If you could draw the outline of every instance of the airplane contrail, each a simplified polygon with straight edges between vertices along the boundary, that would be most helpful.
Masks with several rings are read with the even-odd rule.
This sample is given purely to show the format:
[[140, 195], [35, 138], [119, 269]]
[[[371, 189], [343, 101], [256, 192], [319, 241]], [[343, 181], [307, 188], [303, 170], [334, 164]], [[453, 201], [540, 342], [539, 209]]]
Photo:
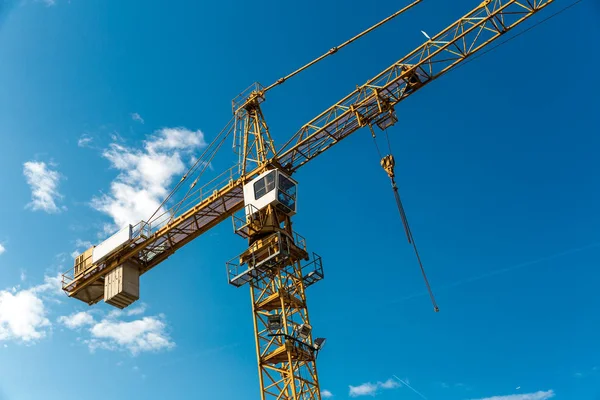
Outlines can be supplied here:
[[[490, 277], [508, 272], [555, 259], [564, 256], [580, 252], [588, 249], [595, 248], [600, 246], [600, 242], [596, 242], [585, 246], [568, 250], [531, 261], [518, 264], [508, 267], [492, 271], [479, 275], [457, 281], [437, 288], [438, 291], [451, 288], [468, 283], [470, 283]], [[389, 302], [392, 304], [422, 296], [427, 295], [427, 292], [420, 292]]]
[[425, 396], [412, 387], [407, 383], [399, 378], [395, 375], [392, 375], [393, 377], [410, 389], [422, 398], [426, 400], [429, 400]]

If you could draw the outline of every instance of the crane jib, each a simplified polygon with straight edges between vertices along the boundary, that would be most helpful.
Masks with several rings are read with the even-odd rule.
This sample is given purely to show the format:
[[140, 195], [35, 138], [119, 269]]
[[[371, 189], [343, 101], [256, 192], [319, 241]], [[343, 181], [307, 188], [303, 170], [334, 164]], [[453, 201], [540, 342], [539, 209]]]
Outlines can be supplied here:
[[[514, 0], [510, 1], [490, 0], [483, 3], [477, 8], [432, 38], [354, 91], [306, 124], [277, 152], [279, 163], [293, 171], [358, 129], [373, 122], [377, 115], [388, 110], [380, 108], [373, 114], [373, 106], [385, 102], [391, 108], [427, 84], [443, 75], [480, 50], [531, 16], [550, 4], [554, 0], [544, 0], [524, 3]], [[420, 79], [418, 84], [411, 83], [416, 79]]]
[[[397, 120], [394, 107], [404, 99], [457, 66], [477, 52], [554, 1], [550, 0], [540, 0], [521, 2], [514, 0], [486, 0], [476, 8], [389, 67], [306, 124], [284, 144], [272, 161], [279, 164], [291, 174], [306, 163], [362, 127], [374, 124], [387, 127]], [[142, 235], [133, 238], [131, 242], [99, 264], [95, 264], [77, 277], [71, 272], [63, 275], [63, 288], [70, 295], [92, 304], [100, 300], [102, 295], [87, 299], [78, 297], [78, 293], [88, 287], [102, 283], [105, 275], [121, 264], [130, 260], [140, 265], [141, 274], [165, 260], [179, 248], [234, 214], [243, 208], [242, 184], [244, 179], [251, 179], [259, 173], [262, 168], [258, 167], [242, 177], [231, 177], [209, 195], [197, 199], [178, 217], [147, 237]]]

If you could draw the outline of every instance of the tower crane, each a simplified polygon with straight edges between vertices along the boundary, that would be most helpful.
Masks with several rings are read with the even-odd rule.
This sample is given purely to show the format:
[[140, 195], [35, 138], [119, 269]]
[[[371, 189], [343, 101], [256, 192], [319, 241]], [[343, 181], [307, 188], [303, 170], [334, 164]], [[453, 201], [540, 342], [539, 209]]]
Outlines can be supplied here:
[[[485, 0], [464, 16], [409, 53], [305, 124], [280, 148], [276, 149], [261, 109], [266, 93], [307, 68], [421, 2], [416, 0], [403, 9], [301, 68], [265, 87], [256, 82], [232, 101], [233, 117], [152, 216], [146, 221], [127, 226], [98, 245], [90, 248], [77, 257], [73, 268], [63, 274], [62, 288], [70, 296], [91, 305], [101, 301], [123, 309], [139, 299], [139, 277], [163, 262], [179, 249], [228, 218], [233, 219], [235, 233], [248, 240], [248, 248], [226, 264], [229, 283], [237, 287], [250, 286], [261, 400], [274, 399], [302, 400], [321, 399], [315, 359], [324, 343], [324, 338], [313, 338], [306, 300], [306, 289], [324, 278], [321, 256], [308, 251], [306, 240], [292, 229], [292, 217], [296, 214], [297, 182], [291, 177], [299, 168], [361, 128], [368, 127], [374, 135], [374, 127], [383, 130], [397, 123], [396, 105], [456, 67], [485, 47], [550, 4], [554, 0]], [[226, 139], [233, 136], [239, 156], [238, 163], [202, 186], [196, 184]], [[395, 191], [393, 158], [388, 155], [381, 162], [392, 181]], [[191, 180], [187, 190], [182, 189]]]

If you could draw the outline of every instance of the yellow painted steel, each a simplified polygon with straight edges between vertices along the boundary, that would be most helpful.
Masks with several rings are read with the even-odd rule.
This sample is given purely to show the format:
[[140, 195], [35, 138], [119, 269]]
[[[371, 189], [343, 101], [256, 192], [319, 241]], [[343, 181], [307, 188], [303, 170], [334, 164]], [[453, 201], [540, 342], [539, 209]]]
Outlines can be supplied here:
[[[514, 0], [486, 0], [475, 9], [410, 53], [306, 124], [278, 151], [272, 161], [292, 172], [360, 128], [387, 116], [396, 104], [452, 69], [508, 31], [549, 5], [553, 0], [518, 1]], [[99, 280], [109, 271], [128, 259], [139, 262], [142, 274], [165, 260], [179, 248], [231, 216], [243, 207], [242, 184], [260, 173], [263, 167], [258, 167], [242, 176], [231, 168], [220, 176], [226, 183], [210, 195], [205, 195], [165, 226], [157, 230], [149, 237], [137, 236], [130, 245], [98, 264], [92, 265], [86, 272], [75, 277], [72, 270], [63, 274], [63, 288], [69, 296], [76, 296], [79, 291]], [[415, 73], [427, 77], [422, 82], [409, 84]], [[100, 297], [87, 302], [91, 304], [100, 301]]]
[[385, 124], [386, 120], [396, 113], [394, 108], [397, 104], [436, 79], [440, 77], [524, 21], [550, 4], [554, 0], [530, 0], [526, 1], [506, 0], [486, 0], [468, 14], [434, 36], [429, 40], [307, 123], [277, 152], [277, 161], [291, 173], [358, 129], [371, 124]]
[[[165, 225], [155, 229], [141, 223], [134, 227], [135, 234], [132, 242], [99, 263], [89, 265], [79, 261], [77, 269], [63, 274], [63, 289], [70, 295], [92, 305], [103, 298], [96, 288], [103, 285], [105, 275], [127, 261], [138, 264], [141, 275], [164, 261], [178, 249], [243, 208], [244, 202], [242, 188], [244, 184], [264, 171], [267, 166], [281, 168], [289, 174], [362, 127], [376, 125], [383, 129], [397, 122], [395, 107], [400, 102], [451, 70], [510, 30], [550, 4], [554, 0], [486, 0], [470, 12], [307, 123], [276, 152], [260, 108], [266, 91], [313, 64], [312, 62], [265, 89], [257, 85], [234, 101], [234, 113], [236, 117], [236, 130], [242, 134], [242, 155], [239, 170], [230, 169], [201, 189], [192, 204]], [[297, 400], [320, 399], [320, 393], [315, 358], [282, 337], [271, 337], [267, 335], [265, 316], [275, 310], [283, 316], [286, 333], [293, 328], [287, 321], [295, 320], [309, 323], [305, 290], [299, 261], [291, 256], [267, 279], [250, 282], [261, 392], [261, 399], [290, 399]], [[306, 341], [312, 345], [312, 335]], [[280, 301], [275, 309], [273, 301]], [[336, 51], [331, 51], [317, 61]]]

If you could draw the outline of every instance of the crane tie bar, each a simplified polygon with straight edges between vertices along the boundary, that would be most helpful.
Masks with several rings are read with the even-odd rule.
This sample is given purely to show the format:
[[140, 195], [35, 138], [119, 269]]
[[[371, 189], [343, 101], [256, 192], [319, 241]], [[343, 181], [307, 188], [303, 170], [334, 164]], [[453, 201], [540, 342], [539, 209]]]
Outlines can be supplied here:
[[280, 78], [275, 82], [263, 89], [263, 94], [275, 87], [282, 84], [290, 78], [294, 76], [329, 56], [338, 52], [339, 50], [358, 39], [383, 25], [393, 19], [412, 8], [424, 0], [415, 0], [415, 1], [396, 12], [364, 31], [358, 34], [352, 38], [341, 44], [332, 48], [327, 52], [307, 64], [284, 77]]

